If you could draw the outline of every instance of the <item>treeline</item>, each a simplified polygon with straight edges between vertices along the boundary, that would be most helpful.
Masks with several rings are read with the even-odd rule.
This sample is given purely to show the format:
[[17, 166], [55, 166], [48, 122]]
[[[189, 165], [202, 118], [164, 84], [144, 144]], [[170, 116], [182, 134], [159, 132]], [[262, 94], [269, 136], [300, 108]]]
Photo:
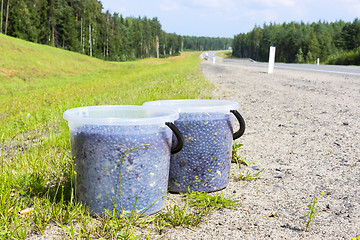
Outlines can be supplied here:
[[[360, 55], [358, 57], [360, 45], [360, 21], [357, 17], [353, 22], [338, 21], [334, 23], [322, 22], [313, 23], [309, 24], [292, 22], [290, 23], [262, 25], [264, 27], [255, 26], [253, 30], [248, 33], [242, 33], [235, 36], [232, 47], [234, 56], [242, 58], [251, 58], [258, 61], [268, 61], [270, 44], [276, 45], [276, 61], [290, 63], [314, 63], [318, 57], [320, 61], [339, 64], [349, 64], [360, 65]], [[349, 60], [348, 55], [352, 55], [350, 63]]]
[[211, 38], [183, 37], [174, 33], [167, 33], [162, 30], [160, 22], [156, 17], [151, 19], [144, 17], [132, 18], [134, 17], [124, 17], [117, 13], [103, 12], [103, 7], [101, 1], [95, 0], [1, 0], [1, 33], [29, 41], [53, 46], [85, 54], [106, 60], [117, 61], [122, 61], [131, 60], [136, 58], [157, 57], [162, 57], [178, 55], [184, 48], [192, 50], [211, 50], [228, 48], [231, 44], [229, 39]]
[[211, 50], [224, 50], [229, 49], [232, 45], [233, 38], [222, 38], [200, 37], [188, 36], [184, 36], [183, 38], [184, 42], [183, 49], [186, 50], [204, 51]]
[[102, 12], [103, 7], [100, 1], [94, 0], [5, 0], [7, 7], [3, 6], [6, 14], [1, 13], [2, 19], [2, 23], [1, 28], [2, 32], [8, 35], [37, 43], [50, 45], [108, 60], [119, 61], [130, 60], [136, 58], [155, 57], [179, 54], [182, 42], [181, 37], [175, 34], [166, 33], [161, 29], [161, 25], [158, 19], [139, 18], [124, 17], [116, 13]]

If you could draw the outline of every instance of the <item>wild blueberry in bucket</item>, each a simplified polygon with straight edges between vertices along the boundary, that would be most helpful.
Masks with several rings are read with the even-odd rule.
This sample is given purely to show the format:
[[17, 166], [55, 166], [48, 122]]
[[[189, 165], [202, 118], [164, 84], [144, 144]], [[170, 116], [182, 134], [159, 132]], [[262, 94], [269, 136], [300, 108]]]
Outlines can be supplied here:
[[[164, 197], [167, 193], [170, 153], [175, 153], [181, 150], [183, 137], [173, 122], [178, 116], [178, 112], [173, 110], [131, 105], [104, 105], [102, 106], [89, 106], [70, 109], [64, 112], [63, 117], [67, 120], [70, 131], [72, 153], [74, 160], [75, 179], [76, 183], [77, 200], [82, 202], [90, 208], [92, 214], [104, 215], [107, 208], [111, 213], [115, 207], [117, 214], [128, 213], [133, 210], [138, 213], [151, 214], [160, 210], [165, 206]], [[171, 147], [172, 131], [179, 140], [179, 144]]]
[[[171, 130], [166, 127], [159, 128], [158, 126], [140, 126], [132, 125], [128, 126], [106, 125], [84, 125], [71, 131], [71, 142], [72, 152], [74, 159], [74, 167], [76, 174], [76, 185], [77, 199], [87, 205], [93, 214], [104, 215], [105, 208], [112, 211], [114, 204], [120, 214], [122, 209], [126, 212], [131, 212], [137, 198], [138, 198], [135, 209], [136, 212], [143, 212], [148, 209], [144, 214], [151, 214], [161, 210], [164, 206], [164, 197], [167, 193], [171, 138]], [[120, 173], [121, 175], [121, 193], [120, 190]]]
[[232, 114], [219, 113], [213, 112], [201, 112], [199, 113], [180, 113], [179, 119], [175, 121], [175, 124], [183, 134], [184, 140], [184, 144], [183, 148], [180, 152], [171, 155], [169, 181], [169, 190], [174, 192], [203, 191], [208, 192], [217, 191], [225, 188], [228, 184], [230, 176], [231, 153], [233, 138], [233, 124], [234, 118]]

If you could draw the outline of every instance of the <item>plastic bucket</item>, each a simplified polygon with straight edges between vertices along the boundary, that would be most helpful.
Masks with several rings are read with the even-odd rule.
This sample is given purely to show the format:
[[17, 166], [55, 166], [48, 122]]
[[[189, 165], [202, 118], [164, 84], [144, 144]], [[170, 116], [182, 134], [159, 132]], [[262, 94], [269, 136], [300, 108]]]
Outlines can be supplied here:
[[[134, 209], [136, 213], [152, 214], [162, 209], [165, 203], [164, 197], [167, 193], [170, 156], [171, 152], [179, 151], [182, 146], [182, 135], [171, 122], [178, 118], [178, 113], [172, 110], [138, 106], [123, 106], [93, 106], [76, 108], [65, 111], [63, 116], [68, 122], [70, 132], [71, 146], [74, 163], [74, 174], [76, 185], [77, 200], [82, 202], [90, 208], [92, 214], [105, 215], [105, 208], [111, 212], [116, 209], [117, 214], [129, 213]], [[181, 143], [175, 147], [171, 148], [172, 130]]]
[[[171, 155], [169, 179], [169, 191], [174, 192], [202, 191], [209, 192], [217, 191], [224, 188], [228, 185], [230, 177], [230, 169], [232, 153], [232, 142], [244, 133], [245, 127], [245, 123], [243, 119], [236, 109], [240, 106], [237, 102], [221, 100], [198, 100], [190, 99], [186, 100], [164, 100], [147, 102], [142, 105], [177, 110], [179, 113], [179, 118], [175, 120], [175, 124], [184, 136], [184, 144], [183, 149], [179, 152]], [[234, 114], [240, 125], [240, 129], [235, 133], [233, 133]], [[177, 142], [173, 140], [173, 145]]]

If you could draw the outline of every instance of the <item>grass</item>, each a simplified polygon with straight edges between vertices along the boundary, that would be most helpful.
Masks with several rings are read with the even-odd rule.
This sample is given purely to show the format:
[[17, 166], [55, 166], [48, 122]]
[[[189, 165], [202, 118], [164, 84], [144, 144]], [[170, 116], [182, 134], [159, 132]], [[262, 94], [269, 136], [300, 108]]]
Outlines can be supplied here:
[[235, 209], [238, 204], [238, 202], [230, 199], [229, 197], [225, 197], [222, 193], [221, 196], [217, 193], [215, 195], [204, 192], [191, 192], [182, 194], [182, 199], [185, 203], [183, 207], [179, 206], [175, 201], [169, 198], [174, 204], [172, 206], [168, 205], [159, 214], [152, 218], [150, 216], [148, 222], [153, 222], [159, 232], [160, 232], [167, 228], [173, 228], [181, 226], [185, 226], [190, 228], [194, 228], [198, 226], [210, 213], [218, 209], [222, 209], [226, 208], [231, 209]]
[[234, 163], [238, 163], [238, 162], [247, 166], [250, 166], [252, 163], [248, 161], [239, 154], [239, 152], [242, 148], [243, 144], [237, 143], [239, 142], [234, 141], [232, 147], [232, 157], [231, 162]]
[[192, 207], [199, 209], [203, 209], [209, 211], [213, 211], [213, 210], [226, 208], [231, 209], [235, 209], [238, 204], [239, 203], [228, 198], [224, 197], [223, 193], [220, 195], [217, 193], [214, 195], [204, 192], [191, 192], [184, 195], [186, 200], [189, 201], [189, 205]]
[[242, 148], [243, 144], [240, 144], [234, 141], [233, 143], [232, 150], [232, 157], [231, 161], [232, 163], [236, 163], [236, 171], [232, 171], [232, 175], [234, 179], [239, 181], [242, 180], [246, 181], [255, 180], [261, 177], [261, 173], [264, 169], [261, 170], [253, 174], [252, 175], [249, 171], [245, 172], [243, 170], [243, 166], [249, 167], [249, 166], [254, 163], [248, 161], [239, 154], [239, 152]]
[[232, 171], [232, 175], [234, 179], [239, 181], [242, 180], [247, 181], [259, 179], [261, 176], [260, 174], [262, 173], [264, 169], [261, 170], [253, 174], [248, 171], [244, 173], [241, 169], [241, 167], [239, 163], [237, 163], [237, 171]]
[[217, 53], [216, 52], [216, 56], [223, 58], [232, 58], [232, 50], [228, 50], [224, 51], [221, 52]]
[[121, 63], [108, 62], [63, 50], [31, 43], [5, 36], [0, 34], [0, 180], [0, 239], [24, 239], [30, 235], [44, 233], [50, 226], [60, 230], [58, 238], [73, 239], [109, 239], [114, 238], [127, 239], [137, 237], [136, 216], [117, 218], [110, 213], [105, 218], [92, 218], [85, 207], [75, 200], [69, 130], [66, 122], [62, 117], [63, 112], [68, 109], [82, 106], [110, 104], [141, 104], [146, 101], [161, 99], [200, 98], [209, 98], [212, 86], [204, 80], [199, 67], [199, 53], [185, 53], [180, 56], [166, 59], [150, 59]]
[[175, 203], [173, 206], [167, 205], [165, 209], [163, 210], [151, 220], [155, 223], [156, 228], [161, 232], [163, 230], [167, 228], [173, 228], [177, 227], [182, 226], [193, 228], [197, 227], [202, 221], [203, 223], [204, 218], [208, 213], [204, 211], [199, 211], [191, 212], [188, 202], [185, 202], [183, 207], [179, 206], [174, 200], [171, 200]]
[[308, 205], [309, 211], [307, 214], [307, 221], [305, 227], [305, 231], [308, 231], [309, 226], [312, 224], [314, 224], [314, 218], [316, 214], [318, 211], [317, 206], [316, 206], [319, 200], [319, 198], [323, 195], [323, 191], [320, 195], [321, 196], [314, 195], [313, 203]]
[[70, 147], [70, 138], [67, 123], [62, 117], [63, 112], [68, 109], [82, 106], [110, 104], [141, 104], [146, 101], [161, 99], [200, 98], [209, 98], [212, 86], [204, 80], [199, 67], [199, 53], [185, 53], [180, 56], [166, 59], [147, 59], [121, 63], [107, 62], [79, 54], [51, 47], [34, 44], [0, 34], [0, 171], [0, 239], [25, 239], [30, 236], [41, 235], [49, 231], [57, 238], [72, 239], [149, 239], [153, 231], [161, 235], [165, 229], [180, 227], [196, 228], [213, 211], [220, 208], [235, 208], [238, 203], [223, 195], [191, 192], [183, 195], [181, 203], [169, 199], [166, 208], [156, 215], [144, 217], [133, 212], [129, 215], [115, 211], [106, 213], [104, 217], [90, 216], [88, 209], [76, 200], [73, 168]]

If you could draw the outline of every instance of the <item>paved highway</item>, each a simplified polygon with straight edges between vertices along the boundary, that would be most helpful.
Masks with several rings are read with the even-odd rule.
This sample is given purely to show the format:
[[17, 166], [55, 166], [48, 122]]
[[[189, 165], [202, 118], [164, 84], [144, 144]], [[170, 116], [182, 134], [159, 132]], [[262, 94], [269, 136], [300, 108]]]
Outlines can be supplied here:
[[[331, 65], [327, 65], [305, 64], [295, 64], [275, 63], [275, 69], [285, 69], [301, 71], [307, 71], [320, 72], [332, 74], [352, 75], [360, 76], [360, 66], [351, 66]], [[215, 63], [223, 62], [225, 64], [235, 64], [251, 66], [262, 67], [267, 73], [268, 63], [262, 62], [251, 61], [250, 59], [222, 59], [215, 56], [216, 51], [209, 52], [205, 52], [200, 56], [207, 56], [206, 60], [214, 62], [214, 56], [215, 58]]]

